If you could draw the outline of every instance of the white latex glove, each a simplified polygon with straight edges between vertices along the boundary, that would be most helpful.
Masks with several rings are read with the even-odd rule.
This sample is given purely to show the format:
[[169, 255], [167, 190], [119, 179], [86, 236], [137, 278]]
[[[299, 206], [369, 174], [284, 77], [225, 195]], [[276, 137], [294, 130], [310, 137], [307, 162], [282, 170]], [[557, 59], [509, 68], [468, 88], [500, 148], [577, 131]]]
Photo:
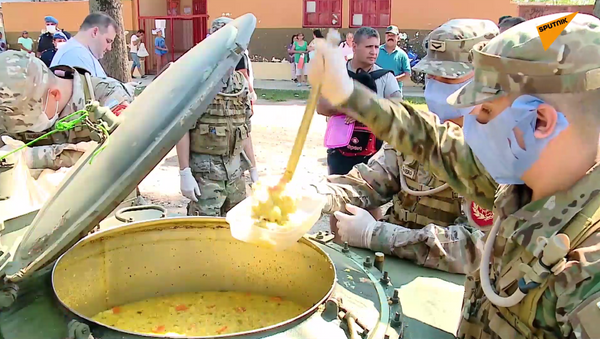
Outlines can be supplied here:
[[252, 103], [253, 104], [255, 103], [257, 99], [257, 95], [255, 91], [254, 91], [250, 93], [249, 96]]
[[1, 137], [2, 141], [2, 142], [6, 145], [2, 146], [2, 150], [6, 152], [9, 152], [24, 145], [24, 143], [18, 140], [16, 140], [9, 136], [5, 135]]
[[346, 208], [350, 215], [337, 211], [334, 214], [337, 220], [338, 232], [343, 242], [347, 242], [351, 246], [365, 248], [370, 248], [370, 245], [376, 220], [373, 217], [369, 212], [365, 210], [347, 203]]
[[[0, 155], [6, 154], [24, 145], [23, 141], [16, 140], [9, 136], [2, 136], [1, 139], [5, 145], [0, 148]], [[22, 156], [26, 163], [27, 167], [31, 168], [33, 163], [32, 150], [28, 146], [15, 154], [15, 156]]]
[[198, 198], [201, 194], [198, 184], [192, 174], [191, 169], [188, 167], [183, 170], [180, 170], [180, 188], [182, 195], [191, 200], [195, 202], [198, 202], [197, 196]]
[[[340, 49], [324, 39], [317, 39], [315, 55], [309, 68], [308, 79], [311, 86], [315, 87], [321, 82], [321, 94], [326, 99], [334, 106], [338, 106], [346, 102], [352, 93], [354, 88], [353, 80], [349, 76], [346, 66], [346, 62], [341, 49]], [[329, 40], [333, 32], [328, 33]]]
[[256, 183], [259, 179], [259, 177], [258, 172], [256, 168], [251, 168], [249, 172], [250, 172], [250, 175], [252, 183]]

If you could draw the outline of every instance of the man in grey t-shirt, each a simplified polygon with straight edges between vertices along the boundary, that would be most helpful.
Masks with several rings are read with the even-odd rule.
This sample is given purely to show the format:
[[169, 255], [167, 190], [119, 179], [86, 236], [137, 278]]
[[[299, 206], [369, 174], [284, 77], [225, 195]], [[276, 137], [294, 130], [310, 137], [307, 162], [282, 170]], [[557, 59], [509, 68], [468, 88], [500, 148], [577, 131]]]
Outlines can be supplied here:
[[[382, 69], [375, 64], [379, 54], [380, 38], [379, 34], [375, 29], [368, 27], [363, 27], [355, 31], [353, 45], [353, 58], [347, 62], [347, 67], [349, 71], [356, 73], [363, 72], [369, 73]], [[365, 151], [354, 155], [344, 151], [347, 147], [343, 147], [327, 150], [327, 156], [328, 174], [333, 175], [345, 175], [356, 165], [360, 163], [366, 164], [368, 160], [381, 146], [382, 142], [378, 140], [375, 143], [375, 149], [371, 149], [370, 152]], [[378, 78], [374, 81], [377, 91], [379, 97], [388, 99], [395, 98], [401, 99], [402, 95], [397, 81], [392, 72]], [[365, 127], [346, 115], [346, 123], [349, 124], [355, 123], [354, 131], [348, 145], [358, 149], [369, 149], [362, 144], [366, 137], [370, 135], [369, 140], [376, 140], [374, 135], [356, 130]], [[330, 117], [345, 113], [333, 107], [324, 100], [320, 100], [317, 110], [318, 114]], [[330, 226], [332, 231], [336, 232], [336, 217], [330, 216]], [[378, 212], [373, 211], [375, 216], [379, 217]]]
[[[359, 70], [370, 73], [382, 68], [375, 64], [379, 54], [380, 37], [378, 32], [374, 29], [370, 27], [362, 27], [355, 32], [353, 44], [353, 58], [347, 62], [347, 69], [355, 73]], [[398, 83], [392, 73], [389, 73], [376, 80], [378, 96], [389, 99], [394, 97], [399, 98], [402, 96]]]
[[86, 17], [80, 28], [78, 33], [58, 50], [52, 61], [51, 66], [63, 65], [82, 68], [90, 72], [92, 76], [103, 78], [108, 77], [98, 60], [102, 58], [106, 52], [111, 50], [111, 46], [115, 38], [118, 27], [115, 21], [108, 15], [101, 13], [92, 13]]

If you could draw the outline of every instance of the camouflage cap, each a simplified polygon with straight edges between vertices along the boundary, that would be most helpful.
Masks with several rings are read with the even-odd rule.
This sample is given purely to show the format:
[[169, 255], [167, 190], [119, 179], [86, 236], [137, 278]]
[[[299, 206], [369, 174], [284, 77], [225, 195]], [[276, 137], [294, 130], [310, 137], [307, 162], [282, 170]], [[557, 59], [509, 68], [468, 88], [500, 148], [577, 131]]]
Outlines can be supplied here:
[[227, 24], [233, 21], [233, 19], [228, 17], [220, 17], [213, 20], [212, 23], [209, 33], [212, 34], [218, 30], [219, 29], [223, 27]]
[[487, 41], [493, 38], [499, 34], [499, 30], [495, 23], [489, 20], [467, 19], [454, 19], [445, 23], [431, 32], [428, 36], [425, 41], [427, 45], [427, 54], [418, 64], [413, 67], [414, 70], [428, 74], [454, 79], [462, 77], [471, 72], [473, 68], [469, 59], [469, 53], [473, 46], [483, 41]]
[[564, 13], [544, 16], [527, 21], [511, 28], [490, 41], [477, 46], [471, 51], [475, 72], [473, 81], [448, 97], [448, 103], [461, 107], [473, 106], [511, 93], [532, 94], [572, 93], [592, 90], [600, 88], [600, 20], [590, 15], [577, 14], [547, 50], [544, 50], [538, 31], [536, 27], [571, 13]]
[[43, 110], [42, 102], [49, 88], [49, 79], [50, 71], [44, 63], [34, 55], [23, 51], [8, 51], [0, 54], [0, 123], [9, 133], [19, 133], [25, 131], [36, 122]]

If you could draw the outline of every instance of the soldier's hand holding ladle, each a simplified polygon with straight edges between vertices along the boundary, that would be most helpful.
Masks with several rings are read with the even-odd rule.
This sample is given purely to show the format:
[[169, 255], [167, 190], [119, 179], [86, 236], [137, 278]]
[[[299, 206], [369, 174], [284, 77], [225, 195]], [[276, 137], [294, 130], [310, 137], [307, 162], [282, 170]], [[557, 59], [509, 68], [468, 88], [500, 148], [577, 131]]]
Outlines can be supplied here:
[[329, 43], [324, 39], [317, 39], [315, 56], [309, 69], [308, 79], [311, 86], [316, 86], [321, 82], [321, 95], [333, 105], [338, 106], [344, 103], [348, 100], [354, 89], [354, 81], [349, 77], [344, 56], [340, 48]]

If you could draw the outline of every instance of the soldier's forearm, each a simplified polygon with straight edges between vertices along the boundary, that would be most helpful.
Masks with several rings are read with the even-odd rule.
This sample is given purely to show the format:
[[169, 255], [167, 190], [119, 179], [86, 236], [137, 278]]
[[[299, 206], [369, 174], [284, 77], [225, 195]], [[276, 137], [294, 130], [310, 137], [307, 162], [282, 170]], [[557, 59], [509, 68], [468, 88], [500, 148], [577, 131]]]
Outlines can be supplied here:
[[182, 170], [189, 167], [190, 151], [190, 139], [189, 132], [186, 132], [183, 138], [177, 143], [176, 148], [177, 155], [179, 164], [180, 170]]
[[253, 146], [251, 135], [249, 135], [249, 136], [244, 142], [244, 151], [249, 160], [250, 160], [252, 168], [256, 168], [256, 161]]
[[411, 155], [441, 180], [445, 181], [458, 193], [475, 201], [483, 207], [488, 209], [492, 208], [497, 185], [473, 154], [469, 146], [465, 143], [462, 130], [459, 126], [450, 123], [440, 124], [437, 116], [428, 112], [420, 112], [408, 104], [385, 99], [378, 98], [376, 94], [361, 84], [354, 82], [355, 89], [344, 107], [349, 108], [347, 114], [368, 126], [377, 137], [387, 142], [400, 152]]
[[376, 251], [381, 251], [387, 254], [392, 254], [400, 258], [409, 260], [421, 266], [432, 268], [453, 273], [469, 274], [475, 271], [479, 266], [483, 251], [483, 232], [460, 225], [454, 225], [446, 228], [431, 224], [421, 229], [411, 229], [385, 222], [377, 222], [373, 232], [370, 249]]
[[322, 115], [328, 117], [340, 114], [340, 111], [339, 111], [325, 99], [322, 98], [318, 100], [317, 107], [317, 114]]
[[348, 175], [331, 175], [327, 177], [327, 181], [314, 185], [319, 193], [327, 198], [327, 202], [323, 212], [330, 214], [336, 211], [347, 212], [345, 207], [348, 203], [367, 210], [378, 208], [390, 201], [392, 197], [385, 193], [383, 194], [375, 189], [366, 181], [361, 177], [359, 167], [364, 170], [368, 170], [367, 166], [363, 164], [358, 164]]

